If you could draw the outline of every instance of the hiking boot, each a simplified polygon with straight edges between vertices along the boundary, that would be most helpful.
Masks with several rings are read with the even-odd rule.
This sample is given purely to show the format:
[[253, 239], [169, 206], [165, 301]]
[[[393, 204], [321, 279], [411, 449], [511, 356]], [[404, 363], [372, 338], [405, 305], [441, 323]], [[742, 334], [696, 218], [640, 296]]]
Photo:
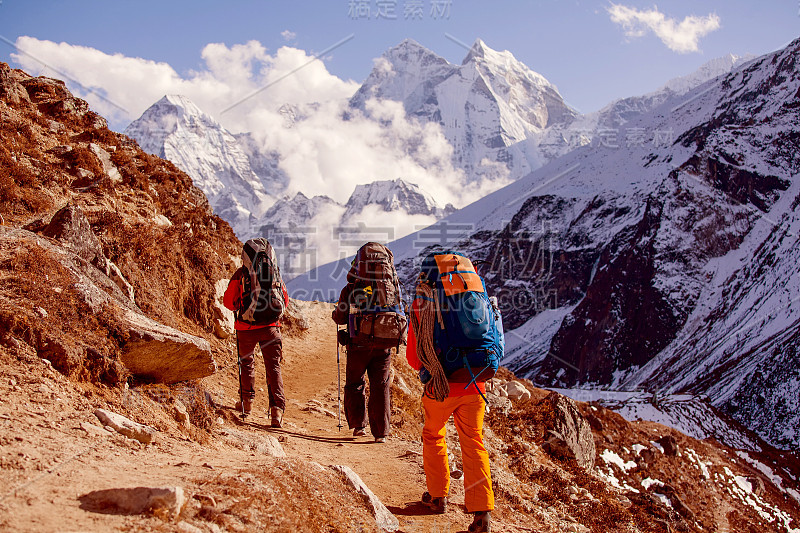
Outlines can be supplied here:
[[354, 437], [359, 437], [366, 436], [366, 431], [364, 427], [359, 427], [354, 429], [353, 434]]
[[282, 428], [282, 420], [284, 411], [278, 407], [271, 407], [271, 428]]
[[447, 497], [432, 497], [428, 491], [423, 493], [422, 499], [422, 503], [431, 509], [432, 512], [436, 514], [444, 514], [447, 509]]
[[384, 443], [386, 442], [386, 438], [384, 437], [375, 437], [375, 442], [378, 443]]
[[474, 513], [474, 519], [472, 523], [468, 529], [469, 533], [490, 533], [491, 529], [491, 516], [490, 511], [483, 511]]
[[236, 402], [235, 407], [236, 412], [243, 416], [247, 416], [251, 413], [252, 401], [249, 399], [244, 399], [244, 401], [241, 400]]

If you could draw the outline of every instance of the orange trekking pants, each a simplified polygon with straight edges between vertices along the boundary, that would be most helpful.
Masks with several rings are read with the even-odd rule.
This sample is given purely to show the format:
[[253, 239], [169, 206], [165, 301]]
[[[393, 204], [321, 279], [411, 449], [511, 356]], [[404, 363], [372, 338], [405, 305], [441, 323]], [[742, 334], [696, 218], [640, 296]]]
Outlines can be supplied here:
[[482, 439], [485, 404], [483, 399], [478, 393], [469, 395], [449, 397], [441, 403], [424, 395], [422, 401], [424, 409], [425, 421], [422, 434], [423, 446], [423, 462], [428, 492], [434, 497], [448, 496], [450, 483], [450, 474], [446, 441], [446, 421], [453, 415], [460, 442], [463, 463], [465, 494], [465, 505], [468, 512], [491, 511], [494, 507], [494, 498], [491, 479], [489, 458]]

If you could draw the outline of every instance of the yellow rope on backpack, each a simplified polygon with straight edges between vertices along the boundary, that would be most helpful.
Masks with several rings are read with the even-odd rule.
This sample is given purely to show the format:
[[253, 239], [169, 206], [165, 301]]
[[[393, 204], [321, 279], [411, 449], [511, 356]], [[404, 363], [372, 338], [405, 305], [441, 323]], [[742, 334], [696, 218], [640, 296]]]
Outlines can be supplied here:
[[423, 366], [430, 373], [431, 378], [425, 386], [425, 393], [437, 401], [444, 401], [449, 395], [450, 390], [448, 381], [443, 368], [437, 356], [433, 340], [434, 324], [439, 314], [438, 306], [431, 287], [425, 283], [419, 283], [415, 292], [420, 297], [417, 313], [412, 312], [411, 316], [417, 343], [417, 354]]

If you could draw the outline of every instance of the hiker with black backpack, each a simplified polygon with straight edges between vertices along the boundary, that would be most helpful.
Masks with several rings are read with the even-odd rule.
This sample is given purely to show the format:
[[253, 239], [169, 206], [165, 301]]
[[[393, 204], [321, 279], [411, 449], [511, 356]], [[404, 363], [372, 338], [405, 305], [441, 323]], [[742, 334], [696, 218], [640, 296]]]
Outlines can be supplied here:
[[[382, 244], [371, 242], [362, 246], [357, 253], [347, 276], [347, 284], [341, 291], [339, 301], [332, 314], [332, 318], [337, 325], [337, 342], [347, 348], [344, 406], [346, 419], [355, 436], [366, 436], [367, 419], [375, 442], [384, 442], [390, 431], [391, 397], [390, 388], [391, 350], [405, 343], [407, 330], [407, 319], [403, 308], [400, 287], [392, 252]], [[366, 372], [370, 388], [369, 401], [367, 406], [364, 377]], [[338, 330], [339, 325], [347, 325], [347, 330]]]
[[256, 345], [260, 345], [265, 366], [271, 423], [271, 427], [280, 428], [282, 424], [285, 402], [281, 369], [282, 352], [281, 319], [288, 304], [288, 295], [281, 277], [275, 252], [270, 243], [264, 238], [250, 239], [244, 244], [242, 254], [243, 265], [233, 275], [224, 294], [223, 302], [225, 306], [236, 313], [235, 327], [239, 368], [240, 401], [235, 405], [243, 419], [250, 414], [255, 396], [255, 373], [254, 354]]
[[483, 422], [485, 411], [485, 381], [494, 376], [503, 355], [504, 343], [500, 313], [495, 299], [488, 297], [483, 279], [478, 275], [469, 259], [457, 252], [445, 251], [429, 254], [423, 262], [410, 316], [411, 321], [408, 338], [407, 359], [410, 365], [419, 372], [425, 386], [422, 400], [425, 420], [422, 433], [423, 447], [423, 462], [427, 488], [421, 501], [435, 513], [446, 513], [450, 482], [450, 472], [446, 439], [446, 422], [453, 416], [462, 452], [466, 511], [475, 515], [469, 533], [489, 532], [494, 500], [488, 454], [483, 443]]

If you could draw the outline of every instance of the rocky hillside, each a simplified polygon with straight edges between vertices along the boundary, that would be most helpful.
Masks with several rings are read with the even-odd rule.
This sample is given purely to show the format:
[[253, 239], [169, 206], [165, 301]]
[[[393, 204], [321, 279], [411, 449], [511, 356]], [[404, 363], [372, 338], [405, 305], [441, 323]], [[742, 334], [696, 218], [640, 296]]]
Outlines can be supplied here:
[[126, 373], [120, 362], [148, 357], [154, 368], [136, 367], [135, 374], [158, 375], [189, 357], [204, 361], [205, 369], [197, 378], [215, 371], [210, 343], [201, 337], [214, 330], [215, 281], [227, 277], [238, 254], [238, 243], [228, 224], [213, 214], [205, 195], [172, 164], [142, 151], [132, 140], [109, 131], [103, 118], [90, 111], [86, 103], [71, 96], [61, 81], [31, 76], [2, 64], [0, 79], [2, 122], [0, 160], [2, 225], [0, 231], [3, 289], [0, 311], [3, 343], [26, 342], [67, 376], [101, 377], [111, 385], [123, 379]]

